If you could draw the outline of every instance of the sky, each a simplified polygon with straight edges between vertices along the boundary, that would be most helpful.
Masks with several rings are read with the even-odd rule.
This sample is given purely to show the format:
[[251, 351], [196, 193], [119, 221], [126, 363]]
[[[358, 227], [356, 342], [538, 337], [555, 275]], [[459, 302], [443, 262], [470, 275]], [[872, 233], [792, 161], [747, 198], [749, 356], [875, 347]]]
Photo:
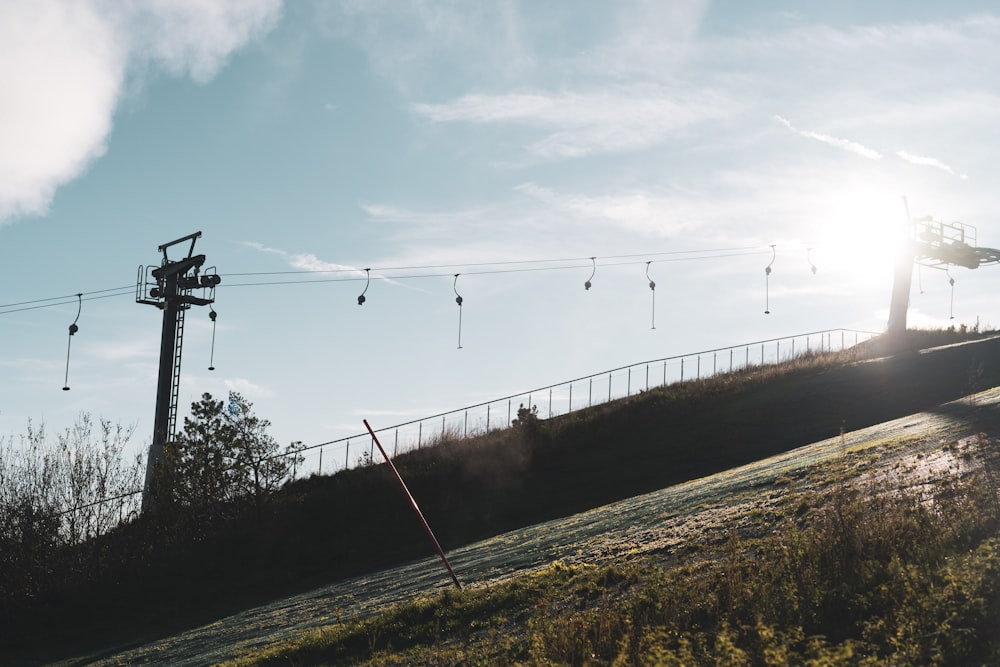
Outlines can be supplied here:
[[[1000, 146], [999, 11], [989, 2], [586, 1], [566, 3], [399, 0], [153, 0], [2, 0], [0, 9], [0, 437], [19, 438], [29, 421], [57, 434], [83, 414], [136, 427], [131, 447], [143, 452], [151, 439], [162, 314], [135, 299], [139, 268], [160, 264], [159, 245], [201, 231], [195, 248], [223, 279], [215, 294], [216, 330], [205, 307], [187, 312], [180, 392], [181, 415], [204, 393], [240, 392], [271, 425], [277, 442], [310, 445], [385, 426], [634, 363], [822, 329], [885, 330], [892, 282], [894, 243], [909, 216], [969, 224], [979, 246], [1000, 247], [995, 183]], [[915, 270], [908, 320], [911, 326], [1000, 326], [993, 267]]]

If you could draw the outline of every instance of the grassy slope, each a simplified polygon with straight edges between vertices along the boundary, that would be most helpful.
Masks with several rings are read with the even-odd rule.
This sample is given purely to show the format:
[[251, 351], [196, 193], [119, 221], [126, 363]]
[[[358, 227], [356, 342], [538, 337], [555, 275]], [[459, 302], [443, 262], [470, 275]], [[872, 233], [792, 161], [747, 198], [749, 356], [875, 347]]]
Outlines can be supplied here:
[[[995, 622], [1000, 612], [1000, 511], [996, 484], [1000, 471], [998, 441], [987, 436], [919, 448], [920, 454], [906, 459], [918, 437], [897, 438], [859, 448], [814, 467], [800, 480], [781, 480], [776, 487], [759, 491], [768, 496], [767, 511], [752, 506], [729, 518], [742, 529], [725, 528], [700, 535], [678, 555], [670, 550], [636, 557], [623, 556], [609, 566], [553, 564], [541, 572], [459, 592], [447, 591], [392, 608], [366, 621], [335, 622], [235, 661], [230, 665], [451, 665], [810, 664], [814, 665], [999, 664], [1000, 644]], [[947, 475], [928, 472], [925, 461], [947, 462]]]
[[[768, 371], [676, 385], [554, 419], [535, 432], [497, 434], [467, 442], [448, 443], [398, 457], [397, 463], [446, 548], [717, 471], [839, 433], [841, 428], [854, 429], [935, 406], [979, 387], [1000, 385], [1000, 338], [975, 344], [851, 365], [801, 364], [779, 372]], [[421, 529], [402, 508], [383, 465], [294, 483], [277, 496], [260, 521], [251, 517], [193, 546], [181, 543], [149, 554], [144, 564], [120, 575], [118, 582], [99, 582], [87, 606], [88, 617], [104, 619], [104, 629], [86, 632], [98, 637], [200, 622], [227, 609], [371, 568], [425, 555], [427, 547]], [[44, 622], [57, 628], [67, 615], [79, 620], [80, 608], [69, 601], [64, 610], [44, 608]], [[121, 608], [130, 609], [127, 618], [115, 613]]]

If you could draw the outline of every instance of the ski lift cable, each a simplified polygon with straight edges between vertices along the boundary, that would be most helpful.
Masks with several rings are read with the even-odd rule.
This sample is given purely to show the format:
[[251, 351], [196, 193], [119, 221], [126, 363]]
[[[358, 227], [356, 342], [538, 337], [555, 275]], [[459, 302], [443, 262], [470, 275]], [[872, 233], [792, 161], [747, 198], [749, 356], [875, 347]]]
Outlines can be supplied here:
[[[299, 280], [260, 281], [239, 283], [228, 281], [219, 287], [238, 287], [364, 280], [370, 281], [369, 271], [387, 271], [413, 269], [430, 269], [459, 266], [468, 267], [481, 267], [526, 264], [590, 261], [592, 270], [596, 270], [596, 258], [588, 258], [544, 260], [524, 260], [500, 262], [441, 265], [428, 265], [424, 267], [393, 267], [381, 269], [376, 268], [366, 269], [366, 277], [352, 277]], [[652, 254], [662, 259], [653, 259], [652, 263], [705, 260], [756, 254], [762, 251], [759, 246], [662, 252]], [[76, 294], [59, 296], [0, 304], [0, 315], [71, 304], [77, 302]], [[82, 300], [86, 301], [134, 295], [135, 285], [125, 286], [82, 292]], [[523, 267], [480, 271], [464, 271], [468, 274], [485, 275], [533, 271], [567, 270], [581, 268], [580, 264], [562, 266]], [[336, 272], [332, 270], [306, 271], [227, 273], [224, 277], [243, 277], [273, 275], [301, 275], [331, 273]], [[397, 280], [415, 279], [453, 275], [449, 273], [419, 273], [394, 276], [376, 276], [377, 278]], [[606, 256], [608, 260], [627, 260], [642, 255], [625, 254]], [[627, 261], [610, 261], [600, 265], [612, 267], [639, 263]], [[345, 269], [336, 271], [357, 273], [358, 269]]]
[[[58, 297], [54, 299], [45, 299], [22, 303], [32, 303], [36, 305], [27, 305], [23, 307], [4, 309], [18, 304], [8, 304], [8, 306], [0, 306], [0, 315], [46, 308], [77, 303], [78, 301], [76, 294], [68, 297]], [[127, 288], [116, 288], [118, 293], [109, 293], [88, 297], [86, 292], [82, 293], [84, 295], [81, 301], [90, 301], [129, 295], [133, 295], [135, 291], [135, 287], [131, 286]], [[99, 292], [110, 292], [113, 290], [102, 290]], [[89, 294], [94, 294], [97, 292], [92, 292]], [[49, 303], [41, 303], [45, 301]]]
[[[373, 267], [370, 269], [377, 272], [386, 271], [402, 271], [465, 268], [528, 264], [577, 262], [592, 260], [592, 257], [567, 257], [565, 258], [545, 258], [522, 260], [506, 260], [500, 261], [396, 266], [384, 267]], [[701, 249], [613, 255], [606, 256], [606, 259], [623, 259], [649, 257], [660, 257], [664, 256], [760, 250], [761, 246], [743, 246], [737, 247]], [[225, 277], [244, 277], [274, 275], [288, 275], [322, 273], [356, 273], [358, 269], [349, 267], [333, 269], [309, 269], [278, 271], [227, 273]]]
[[[219, 289], [225, 288], [322, 283], [351, 282], [366, 280], [361, 277], [337, 277], [308, 279], [243, 282], [235, 282], [228, 281], [220, 285]], [[585, 268], [589, 265], [574, 265], [486, 270], [482, 271], [464, 271], [462, 275], [497, 275], [515, 273], [568, 270], [581, 268]], [[699, 260], [704, 259], [716, 259], [761, 254], [757, 251], [697, 257], [692, 257], [652, 260], [652, 263], [675, 262]], [[418, 274], [390, 275], [375, 276], [377, 279], [398, 281], [403, 280], [446, 277], [455, 275], [451, 273], [420, 273]], [[601, 267], [615, 267], [639, 264], [645, 262], [627, 261], [601, 263]], [[234, 274], [220, 274], [228, 277]], [[372, 270], [386, 271], [386, 269], [373, 269]], [[592, 263], [589, 268], [595, 268]]]

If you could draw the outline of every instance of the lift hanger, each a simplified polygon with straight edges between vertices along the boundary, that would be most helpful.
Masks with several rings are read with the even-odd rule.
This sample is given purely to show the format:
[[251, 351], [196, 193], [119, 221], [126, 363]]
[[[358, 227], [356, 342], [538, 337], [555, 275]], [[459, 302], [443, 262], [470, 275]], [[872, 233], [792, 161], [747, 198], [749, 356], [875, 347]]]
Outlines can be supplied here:
[[811, 260], [810, 256], [812, 248], [807, 248], [807, 262], [810, 266], [811, 272], [815, 275], [817, 272], [817, 268], [815, 264]]
[[74, 320], [69, 326], [68, 331], [67, 356], [63, 391], [67, 391], [71, 390], [68, 384], [68, 375], [70, 355], [70, 351], [72, 338], [79, 330], [77, 323], [82, 311], [82, 293], [76, 294], [78, 301], [78, 311]]
[[948, 276], [951, 294], [950, 295], [950, 319], [954, 319], [953, 309], [954, 301], [954, 291], [955, 279], [951, 275], [946, 265], [945, 271]]
[[646, 261], [646, 277], [649, 282], [649, 287], [652, 293], [652, 306], [651, 325], [651, 329], [655, 329], [655, 282], [649, 277], [649, 271], [652, 261]]
[[363, 291], [358, 297], [357, 300], [359, 306], [364, 304], [366, 300], [365, 295], [370, 285], [370, 268], [365, 268], [367, 282]]
[[590, 257], [593, 265], [592, 272], [590, 277], [584, 284], [585, 289], [588, 290], [592, 287], [592, 280], [596, 272], [596, 257]]
[[216, 323], [217, 313], [210, 305], [210, 311], [209, 316], [212, 322], [213, 326], [210, 359], [210, 364], [208, 368], [209, 371], [215, 371], [214, 362], [214, 347], [216, 331]]
[[775, 260], [776, 256], [775, 244], [771, 244], [770, 247], [772, 251], [772, 259], [765, 269], [765, 309], [764, 314], [770, 314], [769, 307], [769, 277], [772, 271], [772, 266]]
[[458, 349], [462, 349], [461, 340], [462, 314], [463, 297], [457, 292], [457, 280], [460, 274], [454, 274], [454, 278], [453, 289], [456, 295], [456, 299], [455, 300], [459, 308], [458, 333]]

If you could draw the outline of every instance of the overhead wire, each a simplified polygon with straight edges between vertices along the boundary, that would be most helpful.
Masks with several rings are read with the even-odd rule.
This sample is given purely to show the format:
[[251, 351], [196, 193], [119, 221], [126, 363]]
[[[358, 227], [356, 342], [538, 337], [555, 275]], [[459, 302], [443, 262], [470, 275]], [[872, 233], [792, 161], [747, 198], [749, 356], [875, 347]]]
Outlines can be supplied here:
[[[375, 276], [382, 279], [401, 280], [455, 276], [453, 271], [437, 273], [433, 271], [461, 267], [463, 275], [494, 275], [512, 273], [596, 268], [596, 257], [571, 257], [566, 258], [518, 260], [401, 266], [361, 269], [352, 268], [334, 269], [316, 269], [268, 272], [240, 272], [220, 274], [223, 278], [234, 278], [260, 276], [305, 275], [364, 272], [364, 276], [240, 282], [224, 281], [219, 287], [242, 287], [337, 282], [370, 281], [370, 272], [411, 271], [432, 271], [428, 273], [408, 273], [401, 275]], [[741, 247], [621, 254], [603, 256], [603, 260], [637, 260], [633, 261], [603, 261], [600, 266], [610, 267], [638, 264], [706, 260], [757, 254], [763, 251], [760, 246], [745, 246]], [[79, 303], [79, 299], [90, 301], [135, 294], [135, 285], [128, 285], [72, 294], [0, 304], [0, 315]], [[507, 266], [512, 268], [479, 270], [474, 268]], [[561, 264], [556, 266], [525, 266], [534, 264]], [[582, 264], [572, 262], [587, 262]]]
[[[238, 287], [322, 283], [367, 281], [367, 276], [348, 277], [244, 282], [240, 283], [224, 282], [218, 287]], [[480, 271], [463, 271], [462, 275], [494, 275], [529, 272], [570, 270], [584, 268], [593, 268], [594, 264], [572, 264], [568, 265], [524, 268], [496, 269]], [[675, 262], [725, 258], [759, 254], [764, 251], [759, 250], [755, 252], [730, 252], [722, 254], [704, 255], [653, 260], [648, 260], [652, 263]], [[399, 275], [384, 275], [375, 277], [385, 280], [404, 280], [443, 277], [453, 277], [454, 273], [419, 273]], [[444, 265], [431, 267], [411, 267], [414, 268], [428, 268], [489, 266], [508, 263], [494, 263]], [[646, 261], [605, 262], [599, 266], [607, 267], [646, 264]], [[607, 256], [610, 259], [651, 256], [652, 255], [629, 255]], [[260, 274], [219, 274], [223, 277], [261, 275]], [[383, 272], [404, 269], [371, 268], [371, 271]], [[327, 269], [304, 272], [292, 272], [288, 273], [328, 273]], [[582, 260], [547, 260], [551, 262]], [[358, 272], [357, 268], [348, 271]], [[589, 257], [584, 261], [591, 262]], [[652, 253], [656, 255], [665, 253]]]
[[[447, 269], [490, 266], [588, 261], [596, 258], [589, 257], [577, 257], [517, 260], [508, 260], [484, 262], [458, 263], [380, 267], [372, 267], [371, 271], [389, 271]], [[666, 251], [655, 253], [637, 253], [603, 256], [608, 259], [644, 258], [671, 255], [693, 254], [760, 250], [761, 246], [744, 246], [742, 247], [716, 248], [674, 251]], [[333, 269], [306, 269], [279, 271], [226, 273], [221, 275], [232, 277], [259, 276], [268, 275], [286, 275], [320, 273], [358, 273], [364, 269], [344, 267]]]

